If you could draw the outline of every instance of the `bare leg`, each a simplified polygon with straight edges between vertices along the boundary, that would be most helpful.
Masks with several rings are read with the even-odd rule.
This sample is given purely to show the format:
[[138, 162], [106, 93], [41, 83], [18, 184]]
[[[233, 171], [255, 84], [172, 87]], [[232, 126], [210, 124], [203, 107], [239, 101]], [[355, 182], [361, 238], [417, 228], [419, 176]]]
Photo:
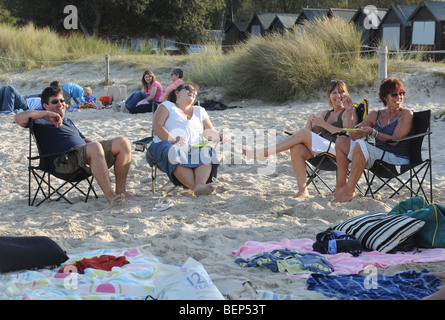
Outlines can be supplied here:
[[207, 181], [211, 173], [212, 168], [212, 164], [204, 164], [194, 169], [195, 181], [195, 186], [194, 190], [195, 194], [200, 195], [204, 195], [211, 194], [214, 190], [213, 186], [211, 184], [207, 184]]
[[351, 169], [350, 173], [349, 180], [344, 186], [344, 187], [340, 189], [338, 194], [334, 199], [335, 202], [347, 202], [353, 199], [356, 195], [355, 190], [357, 184], [366, 166], [366, 160], [362, 152], [360, 145], [356, 144], [354, 148], [351, 163]]
[[115, 193], [118, 194], [123, 194], [129, 198], [133, 198], [133, 195], [132, 195], [126, 191], [126, 185], [127, 177], [129, 170], [131, 162], [131, 147], [127, 138], [120, 137], [113, 140], [112, 145], [112, 152], [116, 158], [114, 166], [114, 170], [116, 182]]
[[204, 195], [211, 194], [214, 190], [212, 185], [206, 183], [210, 175], [212, 167], [211, 164], [204, 164], [194, 169], [185, 167], [178, 165], [173, 172], [175, 176], [183, 185], [192, 190], [198, 195]]
[[312, 153], [304, 144], [298, 144], [290, 148], [291, 160], [293, 169], [297, 182], [298, 188], [298, 192], [295, 197], [306, 197], [310, 195], [307, 189], [307, 182], [306, 165], [305, 161], [313, 157]]
[[261, 149], [247, 150], [243, 149], [243, 154], [245, 154], [248, 158], [252, 159], [256, 159], [262, 161], [266, 160], [268, 156], [288, 150], [292, 147], [299, 144], [303, 144], [307, 146], [311, 149], [312, 142], [312, 138], [311, 131], [304, 128], [299, 131], [291, 136], [283, 140], [273, 147], [268, 147]]
[[118, 197], [118, 196], [111, 187], [110, 178], [108, 167], [105, 160], [105, 156], [104, 151], [100, 143], [96, 142], [97, 143], [89, 143], [86, 148], [86, 159], [91, 168], [92, 173], [97, 182], [104, 193], [106, 198], [109, 203], [112, 203], [114, 199]]
[[350, 144], [350, 140], [348, 137], [340, 136], [336, 141], [335, 146], [336, 152], [337, 172], [337, 176], [336, 187], [334, 193], [334, 199], [339, 196], [340, 190], [345, 186], [346, 182], [348, 169], [350, 161], [347, 157], [349, 152]]

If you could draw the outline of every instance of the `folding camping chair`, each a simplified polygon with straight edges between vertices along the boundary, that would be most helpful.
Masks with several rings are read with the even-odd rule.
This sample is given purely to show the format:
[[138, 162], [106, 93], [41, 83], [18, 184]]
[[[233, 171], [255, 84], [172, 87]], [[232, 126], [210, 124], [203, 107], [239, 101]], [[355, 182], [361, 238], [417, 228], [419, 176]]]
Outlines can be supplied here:
[[[155, 194], [156, 190], [157, 170], [163, 171], [162, 170], [157, 164], [148, 150], [149, 145], [153, 142], [154, 134], [153, 130], [151, 130], [151, 136], [132, 142], [135, 144], [135, 151], [145, 152], [147, 158], [150, 158], [152, 164], [151, 167], [152, 192]], [[154, 103], [152, 111], [153, 115], [159, 105], [158, 103]], [[163, 185], [160, 189], [161, 190], [165, 189], [170, 183], [170, 181], [169, 181]], [[167, 191], [167, 193], [169, 193], [177, 186], [173, 186], [172, 188]]]
[[[367, 189], [365, 195], [369, 192], [373, 198], [375, 193], [379, 191], [384, 187], [389, 187], [393, 192], [390, 197], [391, 198], [405, 188], [410, 191], [411, 197], [416, 196], [423, 196], [428, 202], [428, 198], [423, 185], [428, 174], [429, 174], [429, 191], [430, 195], [429, 199], [431, 204], [433, 202], [432, 185], [432, 164], [430, 135], [432, 134], [430, 128], [431, 110], [414, 112], [412, 127], [410, 133], [407, 137], [399, 139], [386, 141], [386, 145], [395, 142], [410, 141], [410, 164], [398, 166], [389, 164], [383, 161], [383, 155], [380, 160], [376, 160], [373, 166], [370, 170], [365, 169], [364, 174], [367, 185]], [[425, 136], [427, 136], [427, 158], [422, 158], [422, 145]], [[382, 183], [376, 189], [372, 189], [376, 176]], [[417, 181], [417, 188], [414, 189], [413, 182]], [[409, 177], [405, 177], [409, 173]], [[397, 185], [401, 185], [397, 189]], [[386, 146], [384, 151], [386, 153]]]
[[[43, 199], [35, 205], [38, 206], [47, 200], [52, 200], [51, 197], [56, 196], [55, 201], [59, 201], [62, 198], [72, 205], [72, 202], [66, 197], [67, 193], [76, 188], [85, 198], [86, 203], [92, 191], [96, 198], [98, 198], [96, 193], [92, 184], [94, 177], [90, 174], [86, 173], [83, 169], [79, 168], [76, 172], [69, 174], [62, 174], [50, 171], [50, 167], [48, 158], [51, 157], [64, 154], [64, 152], [53, 154], [42, 154], [39, 143], [34, 135], [34, 121], [30, 118], [28, 122], [29, 134], [29, 144], [28, 167], [28, 205], [32, 206], [41, 192]], [[80, 188], [80, 182], [85, 181], [88, 187], [86, 192]], [[33, 156], [33, 139], [35, 142], [39, 155]], [[33, 197], [32, 195], [32, 188], [33, 182], [32, 177], [37, 184], [37, 191], [36, 189]], [[53, 176], [63, 181], [59, 184], [57, 187], [51, 177]], [[38, 166], [34, 164], [37, 160], [39, 160]]]
[[[307, 185], [312, 184], [320, 195], [319, 189], [316, 184], [315, 179], [317, 179], [321, 182], [332, 192], [334, 192], [324, 179], [320, 175], [320, 171], [336, 171], [337, 169], [336, 156], [328, 152], [332, 143], [334, 142], [340, 133], [332, 134], [329, 146], [326, 152], [321, 153], [314, 157], [306, 161], [307, 181]], [[368, 114], [368, 102], [364, 98], [360, 104], [354, 104], [358, 115], [359, 123], [361, 123]], [[361, 187], [357, 186], [357, 190], [362, 193]]]

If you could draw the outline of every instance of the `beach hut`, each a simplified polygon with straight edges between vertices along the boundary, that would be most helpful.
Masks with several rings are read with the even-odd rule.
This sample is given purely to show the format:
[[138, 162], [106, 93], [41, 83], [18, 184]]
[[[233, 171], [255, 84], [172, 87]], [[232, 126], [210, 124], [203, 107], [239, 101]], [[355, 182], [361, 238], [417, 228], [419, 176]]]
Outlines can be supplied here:
[[270, 26], [269, 27], [269, 31], [272, 32], [278, 32], [283, 33], [285, 29], [286, 30], [292, 30], [294, 26], [299, 15], [300, 14], [292, 13], [277, 13], [275, 17]]
[[328, 16], [331, 17], [336, 17], [340, 19], [342, 19], [348, 23], [352, 21], [352, 19], [356, 13], [357, 11], [357, 9], [349, 9], [335, 8], [331, 8], [329, 13]]
[[[408, 19], [412, 25], [412, 37], [411, 39], [412, 49], [416, 49], [421, 48], [422, 50], [426, 48], [430, 50], [445, 50], [445, 2], [437, 1], [424, 1], [418, 5]], [[432, 58], [436, 60], [441, 60], [445, 58], [445, 54], [441, 53], [437, 53], [426, 56], [428, 58]]]
[[375, 42], [378, 37], [378, 28], [381, 21], [387, 13], [388, 9], [384, 8], [377, 8], [373, 6], [368, 6], [364, 7], [360, 7], [356, 12], [351, 21], [357, 28], [359, 30], [363, 31], [362, 38], [362, 44], [366, 46], [375, 46]]
[[395, 5], [391, 5], [386, 14], [380, 23], [379, 28], [379, 36], [383, 44], [387, 46], [389, 50], [407, 49], [411, 47], [412, 28], [411, 23], [408, 19], [417, 6]]
[[237, 44], [246, 40], [247, 38], [247, 29], [249, 22], [231, 22], [227, 27], [225, 30], [225, 38], [223, 42], [224, 49], [226, 50]]
[[309, 22], [313, 22], [317, 19], [321, 19], [329, 16], [331, 10], [327, 9], [309, 8], [303, 8], [298, 17], [295, 23], [295, 24], [300, 25], [304, 25], [308, 23]]
[[251, 19], [247, 28], [247, 32], [253, 36], [258, 36], [265, 35], [268, 31], [269, 28], [277, 13], [256, 13]]

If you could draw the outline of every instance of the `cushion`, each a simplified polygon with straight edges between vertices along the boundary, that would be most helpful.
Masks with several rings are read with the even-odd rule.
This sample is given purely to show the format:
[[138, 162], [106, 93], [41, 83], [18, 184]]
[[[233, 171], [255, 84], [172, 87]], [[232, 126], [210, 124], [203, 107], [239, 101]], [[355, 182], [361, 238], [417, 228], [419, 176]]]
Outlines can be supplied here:
[[0, 238], [0, 273], [22, 270], [25, 269], [35, 269], [47, 267], [55, 267], [68, 260], [66, 252], [61, 249], [59, 245], [49, 238], [44, 236], [24, 237], [8, 237], [4, 236]]
[[334, 230], [338, 230], [354, 236], [359, 239], [365, 249], [378, 251], [384, 253], [386, 253], [397, 247], [402, 242], [422, 228], [425, 222], [407, 216], [395, 215], [388, 215], [384, 213], [370, 212], [349, 219], [333, 227]]

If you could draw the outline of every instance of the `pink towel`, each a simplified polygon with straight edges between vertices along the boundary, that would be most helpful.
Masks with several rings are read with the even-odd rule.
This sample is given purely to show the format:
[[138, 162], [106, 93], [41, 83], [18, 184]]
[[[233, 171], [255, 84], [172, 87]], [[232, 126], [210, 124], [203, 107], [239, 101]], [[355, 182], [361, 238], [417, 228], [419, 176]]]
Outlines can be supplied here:
[[[357, 257], [353, 257], [350, 253], [340, 253], [333, 255], [325, 254], [321, 254], [312, 250], [312, 245], [314, 241], [310, 239], [304, 238], [295, 240], [284, 239], [279, 242], [263, 242], [249, 241], [243, 246], [231, 253], [234, 256], [238, 255], [244, 258], [250, 257], [261, 252], [267, 252], [279, 249], [286, 249], [297, 250], [306, 253], [316, 253], [328, 258], [333, 265], [335, 270], [332, 274], [357, 274], [362, 271], [368, 266], [372, 266], [384, 268], [398, 264], [420, 262], [434, 262], [445, 261], [445, 249], [419, 249], [419, 251], [405, 252], [401, 252], [394, 254], [384, 254], [377, 251], [364, 252]], [[308, 277], [309, 274], [300, 276]]]

